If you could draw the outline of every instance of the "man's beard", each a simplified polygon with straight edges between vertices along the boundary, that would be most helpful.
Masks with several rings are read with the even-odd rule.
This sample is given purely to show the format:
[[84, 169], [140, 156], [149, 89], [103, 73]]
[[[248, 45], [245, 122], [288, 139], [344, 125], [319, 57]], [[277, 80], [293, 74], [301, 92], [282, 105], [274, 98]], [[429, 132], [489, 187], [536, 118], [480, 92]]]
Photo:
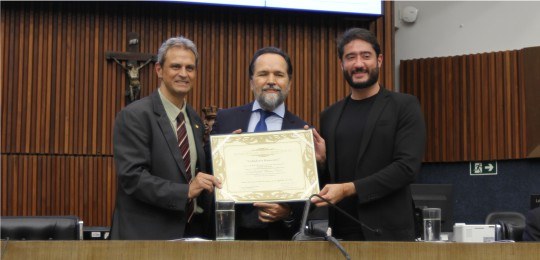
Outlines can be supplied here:
[[353, 81], [352, 76], [345, 70], [343, 70], [343, 73], [344, 77], [350, 86], [355, 89], [362, 89], [370, 87], [375, 84], [378, 80], [379, 72], [379, 68], [378, 66], [372, 70], [366, 70], [360, 69], [356, 71], [364, 72], [362, 71], [367, 71], [369, 76], [367, 80], [365, 82], [361, 82], [357, 83]]
[[[271, 111], [272, 111], [284, 102], [284, 101], [287, 96], [288, 92], [284, 90], [277, 86], [270, 87], [266, 86], [268, 87], [264, 87], [259, 95], [256, 95], [256, 99], [264, 110]], [[277, 93], [267, 93], [264, 91], [269, 89], [273, 89], [277, 90]]]

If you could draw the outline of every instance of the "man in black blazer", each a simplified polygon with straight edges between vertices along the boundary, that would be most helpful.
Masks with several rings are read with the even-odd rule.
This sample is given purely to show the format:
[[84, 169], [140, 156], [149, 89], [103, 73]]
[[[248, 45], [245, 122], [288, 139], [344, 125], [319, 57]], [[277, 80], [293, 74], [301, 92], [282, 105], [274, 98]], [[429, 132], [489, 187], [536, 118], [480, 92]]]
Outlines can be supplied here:
[[192, 107], [186, 104], [185, 98], [195, 83], [198, 54], [196, 47], [192, 41], [183, 37], [175, 37], [165, 41], [159, 49], [157, 62], [155, 68], [161, 83], [157, 91], [146, 97], [127, 106], [118, 113], [115, 123], [113, 139], [114, 156], [118, 179], [116, 202], [112, 224], [111, 239], [175, 239], [193, 236], [211, 238], [212, 226], [210, 215], [211, 192], [215, 186], [220, 187], [220, 182], [211, 175], [205, 173], [207, 167], [203, 145], [204, 124]]
[[[257, 125], [265, 111], [272, 112], [265, 120], [267, 129], [262, 131], [272, 131], [290, 129], [303, 129], [307, 123], [286, 109], [284, 101], [289, 93], [293, 69], [289, 56], [280, 49], [273, 47], [267, 47], [259, 50], [255, 53], [249, 67], [250, 86], [255, 96], [255, 101], [246, 105], [218, 111], [217, 115], [211, 134], [225, 134], [247, 132], [253, 132], [257, 130]], [[236, 228], [235, 240], [290, 240], [295, 232], [299, 229], [299, 220], [301, 216], [303, 203], [288, 204], [284, 203], [255, 203], [251, 205], [236, 205]]]
[[[354, 28], [345, 32], [338, 44], [338, 55], [343, 74], [351, 89], [352, 94], [321, 112], [321, 134], [326, 144], [326, 162], [324, 170], [319, 172], [321, 183], [327, 183], [319, 194], [334, 203], [369, 227], [362, 226], [338, 212], [332, 211], [330, 215], [330, 224], [336, 237], [348, 240], [382, 240], [413, 241], [415, 237], [412, 196], [409, 186], [414, 180], [419, 171], [424, 153], [426, 136], [425, 125], [417, 98], [406, 94], [390, 92], [378, 84], [379, 69], [383, 59], [378, 42], [373, 34], [365, 29]], [[321, 200], [313, 197], [312, 201], [319, 207], [327, 204]]]
[[526, 221], [525, 228], [523, 234], [523, 241], [540, 241], [540, 207], [531, 210], [527, 213], [526, 217]]

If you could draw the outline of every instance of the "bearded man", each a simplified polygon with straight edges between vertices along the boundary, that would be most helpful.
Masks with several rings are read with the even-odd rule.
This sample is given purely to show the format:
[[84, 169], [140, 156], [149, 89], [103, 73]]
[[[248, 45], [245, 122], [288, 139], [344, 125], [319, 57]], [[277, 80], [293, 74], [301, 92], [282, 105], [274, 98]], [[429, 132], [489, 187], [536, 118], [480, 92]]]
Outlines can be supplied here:
[[[284, 102], [290, 91], [293, 69], [289, 56], [279, 48], [273, 47], [266, 47], [256, 51], [250, 63], [249, 68], [250, 87], [253, 92], [255, 101], [245, 105], [218, 111], [217, 115], [211, 134], [225, 134], [247, 132], [274, 131], [296, 129], [305, 129], [308, 123], [286, 110]], [[299, 224], [302, 213], [303, 203], [256, 203], [236, 206], [236, 227], [235, 240], [290, 240], [294, 234], [299, 228]]]
[[[320, 184], [326, 184], [319, 194], [365, 224], [362, 225], [343, 214], [331, 210], [329, 217], [335, 238], [352, 241], [365, 240], [411, 241], [415, 239], [413, 204], [410, 187], [420, 170], [425, 148], [426, 137], [425, 124], [418, 99], [412, 95], [388, 91], [378, 83], [379, 71], [383, 61], [383, 55], [376, 37], [370, 31], [360, 28], [353, 28], [346, 31], [337, 43], [339, 62], [345, 79], [350, 87], [351, 94], [327, 108], [321, 114], [321, 129], [320, 134], [326, 143], [326, 161], [324, 169], [319, 171]], [[313, 198], [312, 202], [319, 206], [326, 206], [326, 202], [318, 198]]]

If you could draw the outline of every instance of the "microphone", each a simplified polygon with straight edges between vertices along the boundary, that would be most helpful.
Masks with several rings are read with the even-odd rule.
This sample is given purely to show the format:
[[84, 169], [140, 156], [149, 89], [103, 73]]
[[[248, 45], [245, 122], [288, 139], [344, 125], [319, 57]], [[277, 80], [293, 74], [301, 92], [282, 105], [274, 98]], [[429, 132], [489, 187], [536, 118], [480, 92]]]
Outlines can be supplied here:
[[373, 228], [365, 224], [359, 220], [355, 218], [337, 206], [326, 199], [317, 194], [312, 194], [306, 202], [301, 223], [300, 230], [293, 236], [293, 240], [297, 241], [314, 240], [327, 240], [332, 235], [328, 233], [328, 225], [320, 222], [313, 222], [308, 225], [307, 220], [311, 203], [311, 198], [317, 197], [325, 202], [330, 206], [360, 225], [364, 228], [379, 235], [382, 235], [382, 231], [377, 228]]

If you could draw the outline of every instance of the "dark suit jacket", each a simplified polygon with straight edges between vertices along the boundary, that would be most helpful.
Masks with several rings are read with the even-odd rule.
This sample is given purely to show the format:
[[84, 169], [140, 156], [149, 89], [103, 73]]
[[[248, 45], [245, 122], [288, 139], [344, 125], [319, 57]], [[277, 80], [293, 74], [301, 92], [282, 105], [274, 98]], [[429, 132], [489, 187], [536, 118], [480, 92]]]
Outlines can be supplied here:
[[[426, 136], [425, 125], [418, 101], [414, 96], [387, 91], [382, 86], [368, 116], [358, 153], [358, 157], [355, 169], [351, 169], [355, 174], [355, 184], [358, 201], [358, 212], [359, 220], [371, 227], [382, 230], [381, 235], [363, 228], [365, 240], [414, 240], [414, 226], [412, 200], [409, 184], [413, 182], [420, 169], [424, 153]], [[326, 140], [327, 154], [327, 160], [326, 169], [319, 178], [330, 183], [335, 183], [336, 171], [336, 149], [341, 149], [335, 146], [335, 131], [343, 110], [350, 97], [348, 97], [331, 106], [321, 113], [321, 135]]]
[[[114, 152], [118, 181], [116, 204], [112, 224], [111, 239], [174, 239], [183, 237], [186, 226], [186, 206], [188, 202], [188, 192], [189, 188], [186, 177], [186, 170], [183, 164], [177, 143], [176, 134], [172, 128], [158, 93], [156, 90], [151, 95], [129, 105], [119, 112], [115, 122], [113, 140]], [[206, 172], [205, 158], [203, 143], [204, 126], [198, 115], [191, 107], [187, 105], [187, 112], [191, 125], [196, 145], [198, 159], [197, 166], [199, 171]], [[207, 207], [209, 203], [205, 193], [198, 198], [199, 205]], [[207, 218], [209, 214], [203, 215], [196, 215], [197, 218]], [[205, 225], [212, 227], [210, 220]], [[199, 221], [192, 220], [192, 224]]]
[[523, 241], [540, 241], [540, 207], [539, 207], [529, 211], [526, 216], [526, 221], [525, 228], [523, 234]]
[[[250, 118], [252, 112], [253, 102], [242, 106], [227, 109], [219, 110], [217, 114], [215, 122], [213, 126], [211, 134], [229, 134], [238, 129], [242, 129], [242, 133], [246, 133], [248, 128]], [[294, 234], [299, 228], [299, 222], [301, 218], [304, 203], [294, 203], [292, 207], [295, 220], [288, 228], [281, 220], [270, 224], [268, 229], [269, 233], [269, 238], [273, 240], [290, 240]], [[283, 120], [282, 130], [302, 129], [307, 123], [295, 115], [286, 110]]]
[[[233, 132], [233, 131], [241, 128], [243, 133], [246, 133], [251, 115], [254, 102], [241, 106], [227, 109], [223, 109], [219, 110], [217, 114], [216, 119], [212, 128], [212, 134], [228, 134]], [[306, 122], [295, 115], [286, 110], [285, 114], [283, 119], [282, 130], [303, 129], [304, 125], [308, 125]]]

